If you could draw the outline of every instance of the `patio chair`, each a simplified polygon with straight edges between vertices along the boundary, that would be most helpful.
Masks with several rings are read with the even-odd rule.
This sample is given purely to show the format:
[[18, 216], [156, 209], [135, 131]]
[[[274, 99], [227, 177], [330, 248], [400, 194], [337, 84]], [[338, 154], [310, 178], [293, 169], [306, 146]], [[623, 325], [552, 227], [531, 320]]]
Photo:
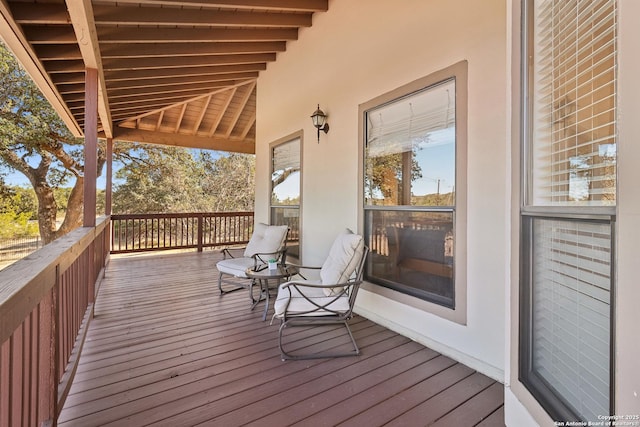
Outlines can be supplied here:
[[[364, 244], [363, 237], [347, 231], [336, 238], [322, 267], [312, 267], [298, 266], [302, 269], [320, 269], [320, 280], [295, 280], [280, 285], [274, 308], [274, 317], [281, 320], [278, 337], [278, 342], [283, 360], [292, 359], [308, 359], [359, 355], [360, 351], [347, 322], [351, 319], [356, 296], [362, 280], [364, 262], [369, 249]], [[347, 352], [334, 352], [330, 351], [308, 354], [293, 354], [284, 349], [283, 336], [286, 329], [295, 326], [328, 325], [339, 324], [345, 327], [354, 349]]]
[[[284, 264], [286, 255], [286, 240], [289, 228], [285, 225], [270, 225], [259, 223], [255, 225], [253, 233], [241, 256], [234, 256], [234, 252], [239, 253], [243, 248], [229, 249], [222, 249], [224, 259], [218, 262], [216, 266], [219, 272], [218, 285], [221, 295], [227, 293], [248, 288], [251, 292], [253, 282], [245, 273], [248, 268], [258, 268], [262, 265], [266, 265], [270, 259], [274, 259], [280, 264]], [[243, 279], [247, 279], [247, 286], [240, 284], [238, 280], [232, 280], [231, 277]], [[223, 284], [232, 285], [231, 289], [223, 289]], [[250, 295], [252, 300], [254, 295]]]

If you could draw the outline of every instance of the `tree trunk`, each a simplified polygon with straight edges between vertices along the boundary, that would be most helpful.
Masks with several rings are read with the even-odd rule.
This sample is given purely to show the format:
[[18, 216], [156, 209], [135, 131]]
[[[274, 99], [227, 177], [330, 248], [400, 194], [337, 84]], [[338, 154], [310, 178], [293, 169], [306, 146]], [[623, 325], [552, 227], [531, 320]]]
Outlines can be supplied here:
[[45, 245], [57, 238], [56, 227], [57, 205], [54, 196], [53, 190], [46, 181], [46, 179], [38, 175], [31, 178], [38, 202], [38, 220], [40, 235]]
[[82, 226], [83, 220], [83, 195], [84, 177], [77, 177], [76, 182], [69, 196], [66, 214], [63, 223], [56, 233], [56, 238], [64, 235], [76, 228]]

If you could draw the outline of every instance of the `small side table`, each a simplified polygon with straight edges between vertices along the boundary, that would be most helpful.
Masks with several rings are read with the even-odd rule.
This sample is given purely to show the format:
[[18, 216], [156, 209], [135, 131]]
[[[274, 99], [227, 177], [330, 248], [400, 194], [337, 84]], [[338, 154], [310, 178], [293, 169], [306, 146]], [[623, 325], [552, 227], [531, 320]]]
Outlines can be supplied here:
[[283, 279], [289, 280], [290, 277], [298, 274], [299, 268], [295, 266], [282, 265], [278, 265], [276, 269], [269, 269], [265, 264], [264, 266], [260, 266], [256, 269], [252, 268], [248, 268], [245, 272], [248, 278], [253, 279], [259, 284], [260, 290], [260, 294], [257, 300], [255, 300], [252, 309], [262, 300], [264, 294], [265, 303], [265, 307], [263, 315], [263, 321], [266, 319], [269, 307], [269, 280], [275, 280], [277, 284], [276, 288], [280, 285]]

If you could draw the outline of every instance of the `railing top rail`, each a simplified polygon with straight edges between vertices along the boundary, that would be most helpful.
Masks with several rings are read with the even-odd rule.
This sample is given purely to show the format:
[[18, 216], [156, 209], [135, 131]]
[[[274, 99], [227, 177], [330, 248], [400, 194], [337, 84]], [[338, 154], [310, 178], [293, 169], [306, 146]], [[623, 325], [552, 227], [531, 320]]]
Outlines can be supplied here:
[[82, 227], [71, 232], [0, 271], [0, 343], [9, 338], [14, 331], [40, 302], [55, 284], [57, 267], [63, 271], [74, 262], [78, 255], [95, 240], [96, 236], [104, 230], [109, 222], [109, 217], [102, 217], [97, 220], [97, 227]]
[[254, 211], [240, 211], [238, 212], [217, 212], [211, 213], [207, 212], [185, 213], [155, 213], [133, 214], [112, 214], [111, 216], [112, 220], [133, 219], [167, 218], [182, 218], [205, 217], [226, 217], [249, 216], [254, 216]]

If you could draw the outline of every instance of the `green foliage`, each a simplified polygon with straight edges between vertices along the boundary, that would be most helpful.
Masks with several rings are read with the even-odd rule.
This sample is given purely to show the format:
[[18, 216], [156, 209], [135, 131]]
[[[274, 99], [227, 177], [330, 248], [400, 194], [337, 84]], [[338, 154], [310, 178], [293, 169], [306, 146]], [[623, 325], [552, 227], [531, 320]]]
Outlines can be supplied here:
[[[399, 152], [375, 157], [371, 156], [367, 156], [366, 161], [366, 183], [365, 187], [366, 197], [371, 200], [375, 200], [378, 191], [383, 199], [382, 204], [407, 204], [411, 201], [403, 201], [399, 199], [402, 192], [403, 174], [410, 173], [410, 181], [414, 181], [422, 177], [422, 171], [420, 166], [416, 159], [416, 151], [415, 149], [410, 152]], [[410, 169], [406, 167], [407, 156], [410, 163]]]
[[204, 153], [203, 157], [205, 172], [203, 191], [210, 198], [209, 205], [210, 211], [216, 212], [233, 211], [253, 211], [255, 198], [254, 190], [255, 180], [255, 155], [232, 153], [213, 160], [210, 153]]
[[[63, 234], [81, 225], [83, 173], [82, 140], [73, 136], [58, 115], [5, 46], [0, 43], [0, 124], [0, 163], [12, 170], [20, 172], [28, 178], [37, 196], [39, 229], [44, 242], [48, 243]], [[58, 203], [68, 203], [69, 197], [64, 197], [64, 201], [57, 199], [56, 189], [70, 185], [76, 186], [72, 200], [72, 207], [67, 206], [66, 215], [61, 226], [57, 229]], [[99, 148], [98, 165], [100, 171], [104, 162], [104, 150]]]
[[37, 224], [29, 219], [30, 213], [18, 213], [11, 211], [8, 211], [0, 213], [0, 239], [28, 237], [37, 236], [39, 232]]
[[30, 220], [37, 220], [37, 200], [34, 189], [17, 186], [6, 186], [6, 192], [0, 195], [0, 213], [13, 213], [20, 216], [25, 216]]
[[182, 148], [145, 145], [137, 145], [133, 151], [136, 157], [130, 157], [116, 173], [116, 179], [123, 182], [115, 186], [113, 198], [113, 213], [154, 213], [253, 210], [254, 156], [235, 154], [214, 158], [214, 152], [195, 151]]
[[[53, 154], [62, 149], [62, 143], [71, 146], [82, 146], [82, 140], [75, 138], [35, 85], [6, 48], [0, 44], [0, 98], [0, 154], [9, 165], [15, 169], [19, 170], [23, 167], [32, 167], [44, 160], [52, 161], [50, 173], [57, 174], [56, 180], [62, 184], [71, 174]], [[11, 150], [16, 156], [9, 156], [6, 150]]]

